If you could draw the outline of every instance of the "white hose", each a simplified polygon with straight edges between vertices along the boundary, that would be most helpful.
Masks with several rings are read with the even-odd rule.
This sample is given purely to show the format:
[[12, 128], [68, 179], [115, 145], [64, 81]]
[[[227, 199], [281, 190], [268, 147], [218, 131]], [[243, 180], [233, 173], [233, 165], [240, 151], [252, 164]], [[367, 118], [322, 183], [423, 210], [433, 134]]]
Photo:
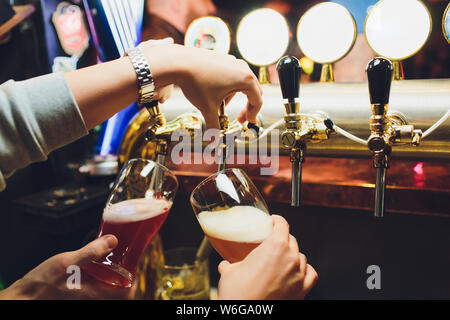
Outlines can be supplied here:
[[355, 142], [362, 144], [367, 145], [367, 141], [360, 138], [348, 132], [334, 124], [333, 129], [338, 133]]
[[446, 121], [450, 114], [450, 110], [448, 110], [444, 115], [443, 117], [442, 117], [435, 123], [422, 134], [422, 139], [429, 135], [430, 134], [436, 129], [445, 121]]

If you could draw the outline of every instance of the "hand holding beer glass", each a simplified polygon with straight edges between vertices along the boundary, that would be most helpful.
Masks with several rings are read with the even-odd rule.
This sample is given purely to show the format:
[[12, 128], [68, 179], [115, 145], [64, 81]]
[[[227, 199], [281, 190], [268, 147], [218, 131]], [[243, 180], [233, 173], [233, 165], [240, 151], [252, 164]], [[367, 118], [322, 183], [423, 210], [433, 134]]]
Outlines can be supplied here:
[[272, 233], [272, 220], [269, 214], [267, 206], [263, 198], [248, 176], [240, 169], [232, 168], [218, 172], [201, 182], [193, 191], [190, 198], [191, 204], [202, 229], [216, 251], [226, 260], [232, 263], [242, 260], [265, 239]]
[[98, 237], [107, 234], [112, 234], [118, 238], [118, 246], [109, 254], [99, 261], [93, 261], [82, 268], [95, 278], [108, 284], [125, 287], [132, 287], [138, 265], [143, 252], [161, 227], [167, 216], [172, 205], [178, 186], [177, 178], [165, 167], [153, 161], [142, 159], [132, 159], [124, 166], [119, 174], [108, 199], [104, 211]]

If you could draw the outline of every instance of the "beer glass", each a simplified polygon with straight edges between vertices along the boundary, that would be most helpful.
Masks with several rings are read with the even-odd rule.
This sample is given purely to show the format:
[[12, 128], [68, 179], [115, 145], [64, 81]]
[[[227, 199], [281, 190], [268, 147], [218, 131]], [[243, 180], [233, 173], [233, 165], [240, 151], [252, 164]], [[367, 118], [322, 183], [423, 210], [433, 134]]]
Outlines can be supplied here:
[[235, 168], [230, 168], [216, 173], [201, 182], [193, 191], [190, 198], [191, 204], [201, 227], [211, 244], [222, 257], [232, 263], [242, 260], [272, 232], [272, 221], [265, 201], [253, 183], [243, 170]]
[[157, 282], [156, 299], [161, 300], [209, 300], [210, 296], [209, 260], [210, 259], [197, 260], [196, 255], [197, 251], [196, 248], [182, 247], [168, 250], [164, 253], [164, 262], [160, 262], [157, 266], [156, 270], [157, 278]]
[[139, 261], [145, 249], [161, 227], [167, 216], [172, 205], [178, 186], [177, 178], [169, 169], [153, 161], [142, 159], [132, 159], [121, 170], [115, 182], [104, 209], [98, 237], [108, 234], [114, 234], [118, 239], [118, 245], [111, 253], [97, 261], [93, 261], [82, 268], [95, 278], [108, 284], [125, 287], [132, 287]]

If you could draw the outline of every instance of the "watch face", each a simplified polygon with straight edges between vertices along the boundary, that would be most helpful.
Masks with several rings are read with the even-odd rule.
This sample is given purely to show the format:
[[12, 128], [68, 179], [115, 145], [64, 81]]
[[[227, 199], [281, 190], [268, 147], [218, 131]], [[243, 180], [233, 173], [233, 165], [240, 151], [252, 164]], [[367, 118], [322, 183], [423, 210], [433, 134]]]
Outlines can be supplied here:
[[205, 49], [218, 51], [222, 53], [228, 53], [230, 46], [231, 39], [230, 34], [230, 30], [224, 21], [217, 17], [208, 16], [194, 20], [188, 28], [185, 38], [185, 46], [190, 47], [203, 48]]

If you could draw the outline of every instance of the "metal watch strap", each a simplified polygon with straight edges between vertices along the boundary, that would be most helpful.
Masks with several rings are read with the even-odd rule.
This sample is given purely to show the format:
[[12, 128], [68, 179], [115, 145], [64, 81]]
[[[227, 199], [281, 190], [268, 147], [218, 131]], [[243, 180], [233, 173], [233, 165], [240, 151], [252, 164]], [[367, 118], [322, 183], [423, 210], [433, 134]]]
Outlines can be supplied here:
[[145, 57], [138, 48], [133, 48], [127, 51], [126, 55], [128, 55], [136, 72], [139, 88], [139, 96], [137, 100], [139, 104], [145, 104], [153, 101], [155, 93], [155, 88], [153, 79], [150, 71], [149, 66]]

